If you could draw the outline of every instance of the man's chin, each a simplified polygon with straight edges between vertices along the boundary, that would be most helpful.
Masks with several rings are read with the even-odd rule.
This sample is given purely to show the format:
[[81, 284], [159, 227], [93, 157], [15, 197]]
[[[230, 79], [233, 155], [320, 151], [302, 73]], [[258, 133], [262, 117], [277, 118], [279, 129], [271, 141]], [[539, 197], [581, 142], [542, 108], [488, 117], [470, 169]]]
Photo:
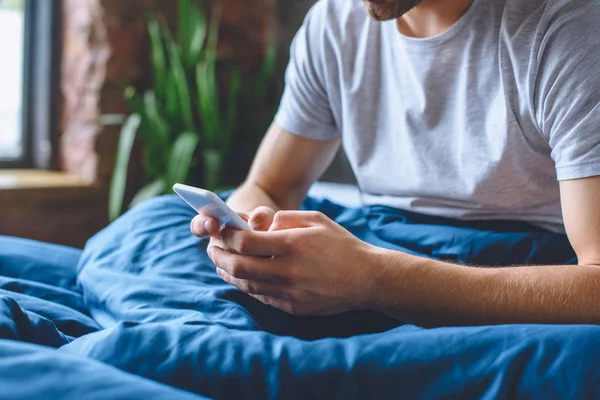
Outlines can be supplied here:
[[399, 18], [417, 5], [422, 0], [399, 0], [392, 2], [381, 2], [369, 0], [363, 0], [369, 15], [374, 19], [378, 21], [385, 21]]

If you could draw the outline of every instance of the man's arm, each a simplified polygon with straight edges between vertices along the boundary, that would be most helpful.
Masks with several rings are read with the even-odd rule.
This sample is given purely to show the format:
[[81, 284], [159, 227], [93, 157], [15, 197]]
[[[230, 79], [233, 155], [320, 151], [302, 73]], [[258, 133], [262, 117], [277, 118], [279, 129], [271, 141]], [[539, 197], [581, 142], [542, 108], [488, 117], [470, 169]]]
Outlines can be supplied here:
[[369, 309], [389, 314], [405, 322], [426, 326], [507, 324], [511, 323], [600, 324], [600, 202], [600, 177], [561, 182], [563, 210], [569, 237], [579, 257], [579, 266], [530, 266], [492, 269], [451, 264], [378, 248], [361, 241], [322, 214], [313, 212], [278, 212], [269, 232], [248, 232], [225, 230], [222, 238], [226, 249], [216, 245], [209, 248], [209, 254], [218, 267], [217, 271], [224, 280], [265, 303], [295, 315], [326, 315], [358, 309]]
[[332, 161], [340, 145], [340, 139], [325, 141], [312, 140], [289, 133], [275, 123], [269, 129], [258, 151], [247, 179], [231, 197], [227, 203], [236, 211], [245, 212], [251, 211], [260, 206], [268, 206], [276, 211], [282, 209], [297, 209], [304, 199], [309, 188], [325, 171]]
[[[327, 72], [333, 58], [327, 55], [331, 50], [325, 33], [330, 15], [326, 2], [317, 2], [312, 8], [294, 39], [290, 51], [290, 60], [285, 76], [285, 88], [274, 123], [269, 130], [258, 152], [247, 180], [229, 199], [229, 205], [248, 219], [249, 224], [256, 230], [268, 229], [275, 210], [298, 208], [310, 186], [324, 171], [331, 162], [341, 142], [341, 133], [334, 117], [327, 88], [329, 79]], [[209, 234], [218, 237], [218, 227], [216, 221], [201, 216], [194, 219], [191, 227], [194, 234], [203, 238]]]
[[470, 325], [516, 323], [581, 323], [600, 324], [600, 177], [561, 182], [561, 196], [565, 224], [570, 241], [578, 256], [579, 266], [531, 266], [496, 269], [476, 268], [451, 264], [384, 250], [379, 252], [377, 263], [379, 293], [368, 307], [397, 317], [405, 321], [427, 326], [448, 325]]
[[[339, 148], [341, 140], [337, 139], [325, 141], [309, 139], [292, 134], [280, 127], [277, 123], [273, 123], [262, 142], [253, 163], [251, 170], [247, 179], [230, 197], [227, 203], [248, 221], [253, 228], [259, 230], [267, 230], [271, 224], [274, 212], [283, 209], [295, 209], [299, 207], [312, 183], [319, 178], [330, 164]], [[214, 236], [219, 237], [219, 228], [217, 223], [213, 218], [198, 214], [191, 223], [191, 229], [194, 234], [200, 237]]]

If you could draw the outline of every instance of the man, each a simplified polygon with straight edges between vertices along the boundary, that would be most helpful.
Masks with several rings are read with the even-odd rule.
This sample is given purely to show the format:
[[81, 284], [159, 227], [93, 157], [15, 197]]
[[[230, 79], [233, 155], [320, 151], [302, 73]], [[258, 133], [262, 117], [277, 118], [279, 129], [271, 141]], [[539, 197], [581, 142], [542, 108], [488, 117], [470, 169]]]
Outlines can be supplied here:
[[[192, 232], [201, 237], [212, 235], [209, 253], [221, 278], [265, 303], [295, 315], [329, 315], [362, 308], [385, 313], [406, 322], [424, 325], [528, 323], [600, 323], [600, 67], [600, 4], [591, 0], [362, 0], [321, 0], [315, 5], [295, 39], [280, 111], [262, 144], [248, 178], [228, 201], [232, 208], [247, 215], [256, 232], [224, 230], [220, 235], [214, 220], [200, 215], [192, 222]], [[465, 220], [520, 220], [556, 233], [565, 230], [578, 258], [578, 266], [520, 266], [494, 269], [452, 264], [379, 248], [359, 240], [321, 213], [290, 211], [298, 208], [309, 187], [325, 170], [343, 141], [367, 205], [379, 204], [422, 214]]]

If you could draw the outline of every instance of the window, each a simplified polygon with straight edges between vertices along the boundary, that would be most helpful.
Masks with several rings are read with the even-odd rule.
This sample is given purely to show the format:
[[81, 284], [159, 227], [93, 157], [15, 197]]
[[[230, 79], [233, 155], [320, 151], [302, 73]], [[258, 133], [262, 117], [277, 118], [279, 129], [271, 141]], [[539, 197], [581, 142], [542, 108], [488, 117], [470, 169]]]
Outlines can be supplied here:
[[0, 47], [3, 51], [3, 58], [0, 65], [0, 167], [31, 167], [48, 168], [52, 161], [52, 144], [57, 116], [57, 98], [59, 34], [58, 30], [59, 2], [52, 0], [0, 0]]
[[24, 0], [5, 0], [0, 3], [0, 46], [3, 50], [4, 59], [0, 66], [0, 115], [0, 159], [10, 160], [21, 159], [24, 155], [22, 128], [22, 106], [23, 82], [24, 24]]

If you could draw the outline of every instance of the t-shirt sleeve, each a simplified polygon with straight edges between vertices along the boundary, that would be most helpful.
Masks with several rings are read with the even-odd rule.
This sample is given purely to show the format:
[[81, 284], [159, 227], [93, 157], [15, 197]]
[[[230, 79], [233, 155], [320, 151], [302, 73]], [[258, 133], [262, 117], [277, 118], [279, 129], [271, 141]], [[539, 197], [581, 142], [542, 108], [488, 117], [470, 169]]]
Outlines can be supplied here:
[[557, 2], [561, 7], [548, 16], [546, 30], [539, 47], [536, 86], [534, 90], [536, 112], [536, 116], [540, 129], [549, 142], [559, 181], [584, 178], [600, 175], [600, 2], [574, 0], [570, 2]]
[[327, 57], [327, 36], [325, 30], [327, 26], [327, 16], [326, 1], [319, 1], [312, 8], [294, 39], [291, 47], [290, 58], [285, 77], [285, 88], [279, 108], [274, 121], [288, 132], [311, 139], [320, 140], [328, 140], [341, 136], [333, 116], [327, 91], [327, 80], [325, 64]]

